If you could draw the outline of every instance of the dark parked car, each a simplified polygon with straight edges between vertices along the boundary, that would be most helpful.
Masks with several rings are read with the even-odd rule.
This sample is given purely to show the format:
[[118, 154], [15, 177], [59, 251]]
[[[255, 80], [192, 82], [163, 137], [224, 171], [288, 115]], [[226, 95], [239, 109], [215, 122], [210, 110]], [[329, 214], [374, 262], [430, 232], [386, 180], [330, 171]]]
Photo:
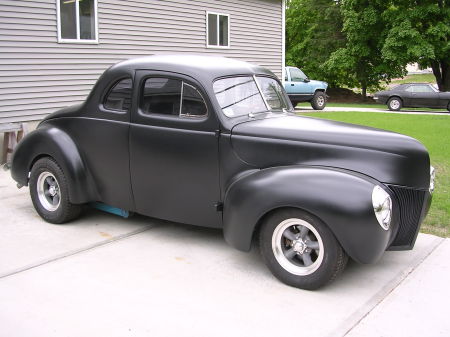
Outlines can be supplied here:
[[155, 56], [121, 62], [105, 71], [83, 104], [63, 109], [45, 118], [16, 148], [12, 163], [12, 175], [19, 185], [29, 185], [33, 204], [42, 218], [51, 223], [65, 223], [79, 216], [82, 204], [100, 202], [119, 209], [178, 222], [223, 229], [225, 239], [232, 247], [249, 252], [253, 240], [258, 240], [263, 259], [274, 275], [287, 284], [306, 289], [317, 288], [335, 278], [345, 267], [348, 256], [361, 263], [375, 263], [386, 249], [412, 249], [421, 223], [429, 209], [434, 183], [428, 152], [421, 143], [407, 136], [371, 128], [295, 115], [282, 85], [274, 74], [264, 68], [228, 58], [184, 56]]
[[411, 83], [409, 84], [402, 84], [397, 86], [390, 90], [380, 91], [374, 94], [374, 99], [379, 103], [386, 104], [390, 110], [397, 111], [404, 107], [415, 108], [443, 108], [450, 111], [450, 92], [441, 92], [432, 85], [424, 83]]

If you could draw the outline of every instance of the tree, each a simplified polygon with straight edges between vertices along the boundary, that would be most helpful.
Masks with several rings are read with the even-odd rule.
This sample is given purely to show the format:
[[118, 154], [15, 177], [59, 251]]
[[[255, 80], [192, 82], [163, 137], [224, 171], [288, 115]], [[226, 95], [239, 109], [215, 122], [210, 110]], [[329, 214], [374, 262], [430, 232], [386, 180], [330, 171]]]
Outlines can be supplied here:
[[435, 76], [438, 86], [441, 91], [450, 91], [450, 0], [393, 0], [391, 6], [385, 10], [383, 16], [387, 22], [388, 32], [382, 50], [383, 57], [388, 60], [406, 65], [408, 63], [417, 62], [424, 67], [431, 67]]
[[327, 81], [331, 86], [340, 84], [340, 80], [337, 72], [330, 71], [324, 67], [324, 65], [332, 53], [337, 49], [345, 45], [345, 38], [342, 32], [342, 20], [340, 12], [340, 2], [333, 0], [291, 0], [287, 2], [286, 17], [286, 64], [299, 67], [310, 77]]
[[383, 48], [387, 33], [386, 26], [387, 22], [383, 13], [390, 8], [390, 1], [380, 0], [343, 0], [340, 7], [343, 19], [343, 31], [346, 37], [346, 45], [332, 53], [326, 64], [326, 69], [330, 70], [338, 71], [343, 84], [352, 87], [359, 86], [362, 90], [362, 95], [366, 97], [367, 89], [377, 89], [382, 81], [387, 83], [393, 78], [405, 75], [405, 64], [394, 58], [388, 59], [381, 53]]

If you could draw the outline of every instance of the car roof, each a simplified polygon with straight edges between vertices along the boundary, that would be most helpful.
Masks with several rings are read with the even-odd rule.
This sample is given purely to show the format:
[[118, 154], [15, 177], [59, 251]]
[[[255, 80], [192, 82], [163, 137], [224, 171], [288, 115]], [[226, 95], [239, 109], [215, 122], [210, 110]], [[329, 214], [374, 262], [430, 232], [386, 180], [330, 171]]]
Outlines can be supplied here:
[[220, 77], [232, 75], [247, 75], [261, 74], [275, 76], [271, 71], [263, 67], [246, 62], [225, 57], [183, 54], [178, 54], [174, 55], [158, 55], [142, 57], [128, 60], [117, 63], [104, 72], [114, 76], [114, 72], [121, 73], [125, 70], [152, 70], [173, 72], [188, 75], [198, 80], [211, 81]]

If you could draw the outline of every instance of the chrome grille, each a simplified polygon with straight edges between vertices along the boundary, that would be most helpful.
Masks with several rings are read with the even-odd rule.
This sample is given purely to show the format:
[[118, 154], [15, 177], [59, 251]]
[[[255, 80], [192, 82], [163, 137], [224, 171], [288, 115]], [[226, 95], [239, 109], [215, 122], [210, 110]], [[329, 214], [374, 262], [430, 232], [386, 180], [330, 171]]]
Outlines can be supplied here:
[[390, 247], [392, 248], [399, 247], [412, 247], [415, 241], [420, 225], [421, 215], [426, 193], [425, 191], [395, 186], [389, 186], [394, 193], [398, 201], [400, 210], [400, 224], [398, 232]]

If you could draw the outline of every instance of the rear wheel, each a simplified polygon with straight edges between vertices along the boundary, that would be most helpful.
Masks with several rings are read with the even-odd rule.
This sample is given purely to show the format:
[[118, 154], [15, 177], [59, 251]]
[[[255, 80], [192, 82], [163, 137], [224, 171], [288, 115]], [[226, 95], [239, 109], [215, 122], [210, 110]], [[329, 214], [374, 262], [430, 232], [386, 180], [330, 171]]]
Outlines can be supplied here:
[[263, 223], [259, 233], [260, 247], [263, 260], [274, 275], [283, 282], [294, 287], [311, 290], [316, 289], [335, 279], [345, 267], [348, 257], [333, 234], [324, 223], [317, 218], [305, 212], [295, 209], [284, 209], [276, 212], [269, 216]]
[[322, 110], [325, 108], [326, 102], [326, 96], [323, 92], [319, 91], [317, 91], [314, 95], [313, 100], [312, 98], [311, 104], [312, 108], [316, 110]]
[[389, 99], [387, 104], [389, 109], [392, 111], [399, 111], [402, 107], [402, 102], [400, 98], [396, 97], [393, 97]]
[[29, 185], [31, 198], [34, 206], [38, 214], [45, 220], [50, 223], [59, 224], [65, 223], [78, 217], [81, 211], [81, 205], [72, 204], [69, 199], [68, 184], [63, 171], [59, 166], [52, 158], [47, 157], [38, 160], [33, 166], [31, 172]]
[[447, 109], [450, 113], [450, 101], [447, 106]]

